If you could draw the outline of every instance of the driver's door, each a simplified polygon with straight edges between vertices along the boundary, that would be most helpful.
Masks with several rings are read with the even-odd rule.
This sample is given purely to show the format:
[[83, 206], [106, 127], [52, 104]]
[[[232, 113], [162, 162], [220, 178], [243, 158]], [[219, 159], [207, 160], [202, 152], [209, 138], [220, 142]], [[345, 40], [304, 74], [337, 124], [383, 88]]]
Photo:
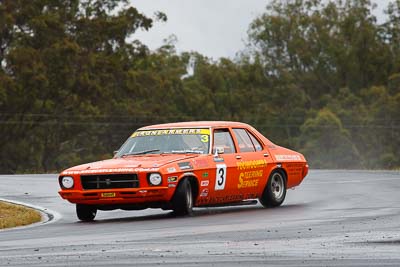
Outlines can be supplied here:
[[239, 201], [244, 197], [238, 194], [237, 186], [238, 182], [237, 169], [237, 161], [239, 160], [237, 156], [237, 151], [229, 128], [222, 128], [213, 130], [213, 146], [212, 152], [215, 165], [215, 171], [210, 179], [210, 204], [215, 204]]

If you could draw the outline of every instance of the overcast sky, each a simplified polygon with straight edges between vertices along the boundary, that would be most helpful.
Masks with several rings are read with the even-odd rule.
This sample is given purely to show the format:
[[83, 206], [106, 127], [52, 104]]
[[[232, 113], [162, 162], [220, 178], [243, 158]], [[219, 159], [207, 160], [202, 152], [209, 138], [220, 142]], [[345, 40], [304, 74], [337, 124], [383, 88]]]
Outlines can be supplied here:
[[[149, 17], [153, 17], [156, 11], [164, 12], [168, 16], [168, 21], [164, 23], [160, 22], [156, 22], [152, 28], [147, 32], [143, 31], [135, 33], [134, 38], [143, 41], [151, 50], [160, 47], [168, 36], [175, 34], [178, 40], [176, 45], [178, 52], [187, 51], [196, 51], [202, 54], [215, 59], [222, 57], [228, 57], [233, 58], [237, 52], [244, 49], [247, 38], [247, 32], [249, 25], [254, 19], [265, 11], [268, 0], [130, 0], [133, 6]], [[375, 0], [379, 7], [373, 13], [379, 17], [382, 17], [382, 9], [386, 7], [389, 0]]]

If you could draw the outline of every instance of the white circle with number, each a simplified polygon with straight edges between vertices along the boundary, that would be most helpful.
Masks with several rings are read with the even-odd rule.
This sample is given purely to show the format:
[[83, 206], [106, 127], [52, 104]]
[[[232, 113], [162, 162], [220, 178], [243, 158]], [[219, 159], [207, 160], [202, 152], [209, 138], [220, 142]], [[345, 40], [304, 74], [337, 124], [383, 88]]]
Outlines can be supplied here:
[[215, 190], [222, 190], [225, 188], [226, 180], [226, 165], [224, 164], [217, 164], [216, 167], [216, 175]]

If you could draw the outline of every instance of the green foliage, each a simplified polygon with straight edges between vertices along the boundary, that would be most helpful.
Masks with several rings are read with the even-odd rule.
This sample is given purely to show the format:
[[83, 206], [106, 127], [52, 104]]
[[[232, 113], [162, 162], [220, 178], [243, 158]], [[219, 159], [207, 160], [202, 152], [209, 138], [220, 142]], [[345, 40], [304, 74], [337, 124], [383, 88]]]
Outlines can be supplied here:
[[148, 53], [146, 47], [137, 42], [128, 45], [125, 40], [139, 28], [149, 29], [153, 21], [139, 13], [133, 7], [119, 8], [125, 1], [102, 0], [96, 1], [41, 1], [1, 1], [0, 6], [0, 26], [1, 32], [0, 49], [0, 109], [2, 125], [0, 132], [2, 137], [0, 141], [1, 155], [0, 170], [4, 172], [18, 172], [26, 169], [40, 171], [52, 171], [65, 167], [65, 157], [62, 153], [68, 151], [80, 160], [68, 159], [67, 164], [83, 161], [85, 155], [93, 159], [109, 151], [106, 144], [109, 140], [100, 138], [107, 133], [107, 128], [101, 127], [103, 117], [112, 114], [124, 114], [126, 110], [119, 107], [127, 101], [126, 92], [133, 89], [126, 83], [128, 72], [133, 65]]
[[343, 126], [340, 119], [332, 112], [328, 109], [323, 109], [318, 112], [314, 118], [307, 119], [301, 127], [301, 131], [300, 140], [303, 154], [306, 154], [310, 161], [313, 162], [313, 167], [318, 168], [352, 168], [361, 166], [361, 159], [357, 150], [353, 143], [351, 142], [349, 133]]
[[[284, 1], [272, 1], [264, 14], [254, 20], [250, 26], [249, 35], [254, 54], [261, 59], [272, 92], [290, 92], [294, 88], [305, 96], [305, 101], [294, 103], [291, 107], [300, 109], [294, 114], [299, 114], [303, 122], [298, 133], [299, 123], [293, 128], [294, 134], [285, 136], [284, 140], [296, 140], [287, 144], [304, 152], [312, 167], [327, 168], [395, 168], [400, 166], [399, 139], [398, 133], [400, 104], [396, 97], [400, 91], [398, 74], [400, 69], [399, 45], [400, 31], [400, 2], [396, 1], [389, 4], [387, 11], [388, 16], [386, 22], [379, 24], [371, 11], [375, 6], [368, 0], [325, 1], [315, 0], [286, 0]], [[288, 115], [280, 119], [281, 126], [291, 120], [293, 116]], [[287, 102], [294, 100], [287, 98]]]
[[[225, 58], [214, 60], [195, 52], [176, 54], [176, 36], [169, 37], [159, 49], [152, 51], [135, 39], [135, 32], [139, 29], [150, 30], [154, 21], [141, 14], [125, 0], [55, 0], [17, 1], [5, 0], [0, 2], [0, 169], [1, 173], [57, 171], [73, 165], [110, 157], [127, 136], [139, 126], [164, 122], [198, 120], [235, 120], [250, 123], [276, 143], [303, 152], [313, 168], [400, 168], [400, 1], [393, 1], [387, 8], [387, 20], [379, 25], [371, 11], [374, 7], [369, 0], [324, 1], [320, 0], [275, 0], [270, 3], [264, 13], [252, 22], [249, 29], [249, 49], [232, 60]], [[166, 15], [160, 12], [155, 15], [155, 21], [166, 21]]]

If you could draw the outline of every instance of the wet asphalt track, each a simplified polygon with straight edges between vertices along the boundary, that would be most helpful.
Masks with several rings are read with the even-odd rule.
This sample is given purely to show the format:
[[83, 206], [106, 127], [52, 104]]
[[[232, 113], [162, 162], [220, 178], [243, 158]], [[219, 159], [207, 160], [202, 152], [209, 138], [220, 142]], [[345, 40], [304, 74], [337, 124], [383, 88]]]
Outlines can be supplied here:
[[116, 265], [135, 266], [346, 266], [400, 266], [400, 172], [368, 171], [311, 171], [302, 185], [295, 190], [289, 190], [283, 206], [275, 209], [263, 209], [260, 205], [222, 208], [196, 209], [195, 217], [175, 218], [168, 212], [159, 210], [99, 212], [94, 223], [77, 222], [74, 206], [60, 199], [58, 195], [57, 175], [26, 175], [0, 176], [0, 198], [34, 204], [57, 212], [62, 216], [53, 222], [33, 227], [0, 231], [0, 266], [112, 266]]

